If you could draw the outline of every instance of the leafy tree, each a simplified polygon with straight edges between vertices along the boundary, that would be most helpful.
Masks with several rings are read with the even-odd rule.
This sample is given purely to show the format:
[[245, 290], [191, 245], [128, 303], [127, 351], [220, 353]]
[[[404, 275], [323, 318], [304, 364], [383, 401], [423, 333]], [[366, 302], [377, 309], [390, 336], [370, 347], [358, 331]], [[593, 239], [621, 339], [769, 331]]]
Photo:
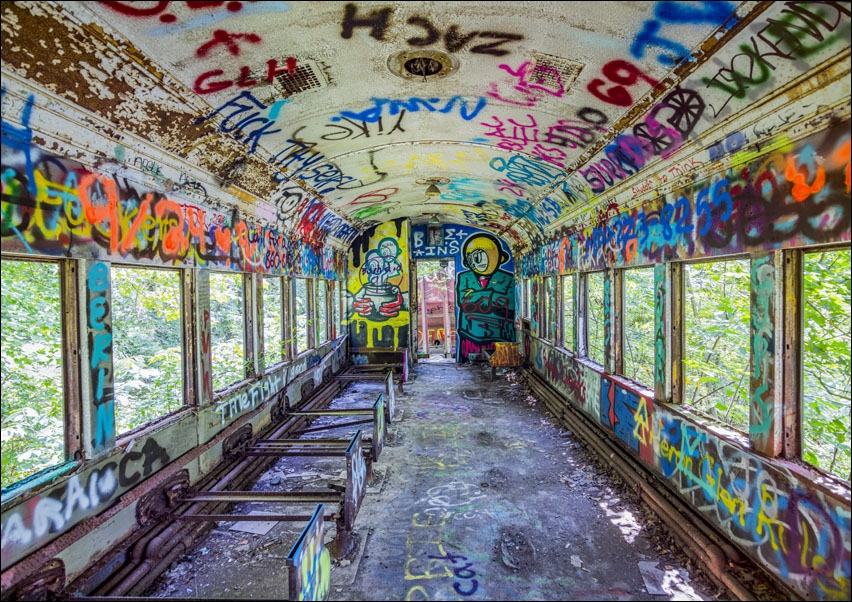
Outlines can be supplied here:
[[308, 308], [309, 304], [308, 291], [308, 280], [301, 278], [295, 278], [295, 294], [294, 296], [296, 317], [295, 315], [296, 344], [297, 354], [308, 349], [308, 337], [309, 319]]
[[210, 273], [211, 356], [213, 386], [214, 390], [220, 390], [245, 379], [247, 372], [244, 338], [245, 325], [243, 281], [243, 274], [220, 273]]
[[587, 332], [588, 358], [604, 366], [605, 360], [605, 335], [604, 312], [604, 272], [594, 272], [587, 274], [588, 306], [587, 304], [588, 324]]
[[654, 383], [655, 311], [654, 306], [655, 294], [653, 266], [648, 268], [632, 269], [623, 271], [624, 319], [624, 358], [623, 365], [624, 375], [653, 389]]
[[850, 479], [850, 403], [852, 396], [850, 361], [850, 271], [850, 249], [805, 254], [804, 260], [803, 313], [804, 320], [803, 347], [803, 458], [808, 462], [845, 479]]
[[563, 295], [563, 346], [568, 349], [575, 351], [575, 345], [574, 341], [575, 333], [575, 316], [576, 312], [575, 303], [575, 296], [576, 282], [577, 278], [575, 274], [567, 275], [562, 277]]
[[111, 273], [113, 353], [115, 390], [115, 410], [116, 432], [120, 434], [152, 421], [169, 412], [179, 409], [183, 404], [181, 284], [179, 272], [172, 270], [142, 269], [113, 266]]
[[750, 262], [745, 259], [686, 265], [684, 271], [684, 403], [705, 414], [746, 433], [749, 429], [749, 409], [750, 315]]
[[65, 460], [63, 382], [62, 363], [61, 290], [57, 263], [18, 261], [4, 258], [0, 263], [0, 279], [2, 283], [2, 316], [2, 439], [2, 487], [6, 487], [28, 476]]
[[283, 338], [282, 299], [282, 290], [281, 277], [264, 277], [263, 282], [263, 338], [265, 362], [268, 367], [283, 360], [285, 356], [285, 342]]

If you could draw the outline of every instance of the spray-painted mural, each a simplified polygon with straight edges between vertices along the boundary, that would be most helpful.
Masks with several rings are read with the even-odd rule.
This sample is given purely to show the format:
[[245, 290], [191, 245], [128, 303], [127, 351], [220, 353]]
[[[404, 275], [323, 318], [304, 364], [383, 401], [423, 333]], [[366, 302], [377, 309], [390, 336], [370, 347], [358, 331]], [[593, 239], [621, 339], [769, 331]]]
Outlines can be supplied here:
[[412, 254], [415, 259], [436, 258], [453, 258], [456, 269], [455, 298], [456, 302], [456, 357], [461, 364], [469, 361], [470, 355], [485, 351], [492, 355], [496, 342], [515, 342], [515, 296], [514, 261], [505, 244], [493, 235], [479, 229], [458, 225], [444, 225], [444, 246], [427, 245], [426, 226], [415, 226], [412, 230]]
[[349, 327], [350, 343], [353, 348], [376, 348], [395, 349], [408, 347], [410, 322], [408, 293], [409, 287], [408, 221], [401, 219], [370, 228], [356, 239], [349, 252], [346, 323]]
[[795, 470], [779, 465], [750, 450], [721, 438], [709, 429], [583, 364], [575, 361], [554, 347], [531, 339], [529, 361], [569, 402], [619, 439], [688, 501], [693, 508], [722, 529], [738, 545], [801, 591], [811, 592], [813, 599], [839, 600], [848, 598], [850, 583], [850, 544], [852, 528], [848, 506], [811, 483]]
[[30, 131], [2, 121], [2, 223], [0, 237], [3, 251], [35, 255], [93, 257], [118, 261], [124, 260], [148, 262], [171, 266], [200, 267], [278, 274], [297, 274], [337, 279], [343, 276], [343, 253], [317, 244], [305, 243], [293, 232], [282, 231], [245, 220], [234, 210], [216, 210], [192, 200], [183, 190], [170, 191], [135, 181], [143, 178], [131, 169], [121, 169], [121, 175], [100, 172], [75, 161], [52, 155], [29, 144]]

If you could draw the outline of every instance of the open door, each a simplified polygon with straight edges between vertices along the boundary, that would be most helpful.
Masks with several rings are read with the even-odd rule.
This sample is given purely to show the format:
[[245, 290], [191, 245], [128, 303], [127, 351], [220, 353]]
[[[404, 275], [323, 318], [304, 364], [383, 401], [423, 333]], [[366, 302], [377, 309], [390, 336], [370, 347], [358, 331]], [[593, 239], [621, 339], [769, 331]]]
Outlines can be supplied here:
[[455, 269], [452, 261], [444, 260], [418, 260], [417, 265], [418, 316], [417, 341], [418, 357], [423, 359], [454, 358], [456, 349]]

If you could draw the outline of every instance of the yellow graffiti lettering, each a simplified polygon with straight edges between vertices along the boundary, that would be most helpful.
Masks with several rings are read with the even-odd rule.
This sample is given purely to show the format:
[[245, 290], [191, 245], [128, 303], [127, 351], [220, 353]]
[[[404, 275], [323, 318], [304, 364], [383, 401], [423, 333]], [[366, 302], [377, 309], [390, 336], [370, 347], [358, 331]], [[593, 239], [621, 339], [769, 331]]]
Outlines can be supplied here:
[[[406, 601], [425, 600], [430, 600], [428, 594], [423, 586], [417, 585], [411, 588], [406, 595], [405, 599]], [[414, 598], [415, 594], [419, 594], [420, 596]]]
[[[773, 503], [772, 495], [764, 483], [761, 487], [761, 502], [756, 529], [757, 535], [763, 535], [765, 525], [773, 550], [782, 550], [785, 554], [787, 551], [783, 536], [784, 532], [784, 525], [776, 517], [768, 515], [765, 510], [768, 508], [777, 508], [777, 501]], [[809, 537], [805, 528], [803, 550], [808, 549], [807, 541]], [[777, 526], [777, 541], [776, 538], [776, 532], [773, 526]]]
[[[34, 216], [34, 223], [43, 233], [46, 238], [58, 239], [60, 232], [60, 225], [59, 212], [64, 206], [64, 195], [76, 195], [76, 191], [69, 187], [62, 186], [52, 182], [48, 182], [40, 170], [35, 170], [34, 175], [37, 190], [36, 199], [36, 210]], [[56, 227], [49, 227], [45, 219], [45, 205], [49, 206], [53, 215], [51, 219]], [[54, 192], [59, 192], [58, 196]]]
[[[425, 517], [425, 522], [421, 522], [420, 518], [424, 514], [417, 512], [412, 517], [412, 525], [415, 527], [423, 527], [442, 526], [446, 524], [446, 519], [443, 513], [437, 516], [426, 514]], [[436, 518], [440, 518], [440, 522], [433, 522]]]
[[[449, 577], [453, 577], [453, 573], [446, 567], [445, 562], [440, 559], [427, 559], [424, 561], [418, 558], [410, 558], [406, 561], [404, 579], [409, 580], [429, 579]], [[434, 570], [438, 572], [431, 572]]]
[[647, 407], [647, 401], [644, 397], [640, 397], [640, 403], [634, 415], [635, 425], [633, 433], [641, 445], [647, 445], [651, 443], [652, 439], [650, 420]]

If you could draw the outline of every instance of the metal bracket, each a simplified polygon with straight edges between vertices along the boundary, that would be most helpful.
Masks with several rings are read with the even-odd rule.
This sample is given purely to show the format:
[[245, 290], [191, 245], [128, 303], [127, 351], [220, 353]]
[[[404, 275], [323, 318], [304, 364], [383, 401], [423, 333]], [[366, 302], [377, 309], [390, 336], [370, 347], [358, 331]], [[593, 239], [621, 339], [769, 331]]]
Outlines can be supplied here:
[[8, 599], [4, 594], [4, 600], [46, 600], [55, 599], [61, 592], [65, 586], [65, 565], [61, 559], [53, 558], [29, 574], [8, 593]]
[[160, 520], [170, 515], [177, 502], [190, 485], [189, 470], [182, 469], [163, 483], [157, 488], [148, 493], [139, 500], [136, 507], [136, 519], [138, 524], [143, 527], [154, 521]]
[[253, 433], [251, 423], [247, 423], [239, 428], [223, 442], [222, 454], [225, 461], [233, 461], [244, 457], [247, 447], [251, 445], [253, 441]]

